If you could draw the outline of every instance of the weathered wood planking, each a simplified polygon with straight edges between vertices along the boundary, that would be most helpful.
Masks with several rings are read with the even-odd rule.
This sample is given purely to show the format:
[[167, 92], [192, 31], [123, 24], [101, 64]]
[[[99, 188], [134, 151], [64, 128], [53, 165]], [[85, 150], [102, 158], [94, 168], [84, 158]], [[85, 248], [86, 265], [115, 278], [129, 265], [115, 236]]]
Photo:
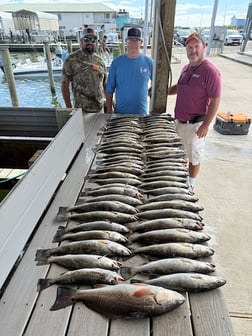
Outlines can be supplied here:
[[58, 190], [52, 203], [45, 214], [32, 240], [17, 269], [11, 278], [4, 292], [0, 302], [0, 329], [3, 334], [11, 336], [23, 335], [25, 330], [25, 335], [64, 335], [68, 322], [72, 307], [67, 308], [56, 312], [50, 312], [49, 309], [54, 301], [55, 297], [55, 287], [46, 289], [38, 296], [36, 285], [39, 278], [45, 277], [49, 270], [49, 266], [37, 266], [34, 260], [37, 249], [55, 246], [51, 241], [59, 223], [54, 221], [57, 211], [60, 206], [73, 204], [76, 200], [83, 183], [83, 179], [89, 168], [94, 154], [92, 150], [94, 143], [97, 143], [97, 130], [95, 126], [99, 129], [104, 124], [104, 116], [100, 115], [94, 116], [91, 118], [87, 117], [84, 127], [87, 131], [85, 141], [87, 144], [81, 148], [77, 158], [74, 162], [64, 181]]
[[228, 312], [226, 306], [222, 293], [221, 288], [209, 291], [198, 293], [190, 293], [189, 295], [192, 317], [192, 321], [194, 328], [195, 332], [195, 336], [214, 336], [218, 335], [223, 336], [232, 336], [234, 335]]
[[90, 310], [81, 303], [56, 311], [49, 311], [56, 298], [56, 285], [50, 287], [37, 294], [36, 287], [38, 278], [52, 277], [57, 275], [64, 269], [56, 265], [48, 266], [37, 266], [34, 260], [37, 249], [57, 246], [51, 242], [59, 223], [55, 221], [55, 216], [60, 206], [68, 206], [75, 203], [84, 184], [84, 179], [92, 164], [95, 154], [92, 147], [99, 141], [97, 133], [108, 116], [104, 115], [89, 115], [84, 117], [84, 125], [86, 137], [84, 143], [71, 167], [65, 179], [58, 190], [50, 206], [44, 214], [27, 250], [11, 279], [0, 301], [0, 328], [2, 335], [15, 336], [21, 335], [30, 336], [38, 335], [69, 336], [81, 335], [86, 336], [173, 336], [218, 336], [233, 335], [230, 319], [220, 289], [203, 293], [189, 294], [185, 303], [169, 313], [152, 319], [136, 320], [110, 320]]
[[190, 317], [189, 303], [186, 295], [187, 300], [180, 306], [167, 314], [157, 317], [153, 318], [153, 335], [172, 336], [176, 335], [177, 336], [192, 336], [194, 335]]
[[[62, 188], [58, 192], [55, 200], [49, 209], [50, 213], [50, 217], [46, 219], [41, 224], [38, 231], [42, 230], [42, 233], [38, 234], [37, 248], [50, 248], [58, 244], [50, 243], [59, 225], [65, 224], [54, 220], [60, 206], [68, 206], [74, 204], [81, 189], [86, 175], [94, 158], [94, 154], [93, 150], [94, 144], [98, 142], [97, 132], [104, 123], [104, 118], [99, 118], [98, 115], [95, 125], [93, 125], [94, 119], [87, 120], [85, 126], [89, 131], [83, 147], [80, 152], [69, 173], [68, 179], [63, 183]], [[31, 320], [27, 326], [26, 335], [40, 335], [51, 334], [53, 329], [55, 335], [63, 335], [71, 313], [74, 307], [68, 307], [60, 311], [53, 312], [49, 311], [56, 297], [56, 286], [50, 287], [40, 293], [33, 311]], [[36, 283], [39, 278], [50, 277], [54, 277], [60, 273], [60, 268], [56, 265], [52, 265], [52, 267], [44, 266], [34, 266], [39, 269], [44, 273], [36, 275]], [[40, 321], [42, 317], [46, 322], [46, 323], [42, 331]], [[43, 314], [41, 315], [41, 305], [43, 308]], [[33, 259], [34, 260], [36, 251], [35, 249]], [[43, 223], [45, 223], [46, 227], [43, 227]]]

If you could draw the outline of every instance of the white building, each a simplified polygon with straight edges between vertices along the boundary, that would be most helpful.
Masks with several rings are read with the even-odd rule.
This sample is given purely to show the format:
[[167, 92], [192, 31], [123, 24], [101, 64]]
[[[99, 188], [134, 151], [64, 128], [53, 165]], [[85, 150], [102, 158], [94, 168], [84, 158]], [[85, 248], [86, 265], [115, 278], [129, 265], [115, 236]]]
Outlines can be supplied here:
[[7, 12], [11, 13], [16, 12], [21, 10], [25, 10], [35, 12], [45, 12], [45, 13], [57, 15], [58, 19], [60, 33], [64, 35], [76, 35], [76, 31], [82, 30], [85, 25], [94, 28], [98, 32], [102, 29], [107, 32], [116, 32], [116, 11], [101, 3], [73, 3], [42, 3], [41, 4], [35, 3], [7, 3], [1, 5], [1, 10]]

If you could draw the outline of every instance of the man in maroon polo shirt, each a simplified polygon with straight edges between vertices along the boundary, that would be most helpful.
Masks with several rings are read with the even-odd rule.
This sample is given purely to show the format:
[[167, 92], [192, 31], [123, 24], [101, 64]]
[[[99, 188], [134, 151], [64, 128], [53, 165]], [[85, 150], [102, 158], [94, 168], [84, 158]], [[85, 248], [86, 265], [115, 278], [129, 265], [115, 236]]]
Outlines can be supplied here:
[[221, 93], [221, 75], [217, 68], [210, 62], [204, 58], [205, 44], [203, 36], [196, 32], [190, 35], [186, 41], [186, 50], [189, 63], [183, 68], [177, 83], [169, 89], [168, 94], [177, 94], [175, 109], [175, 116], [178, 133], [182, 140], [183, 145], [189, 160], [189, 174], [188, 181], [189, 189], [193, 192], [196, 178], [200, 169], [200, 163], [203, 157], [204, 153], [205, 138], [208, 132], [208, 128], [216, 114], [219, 105]]

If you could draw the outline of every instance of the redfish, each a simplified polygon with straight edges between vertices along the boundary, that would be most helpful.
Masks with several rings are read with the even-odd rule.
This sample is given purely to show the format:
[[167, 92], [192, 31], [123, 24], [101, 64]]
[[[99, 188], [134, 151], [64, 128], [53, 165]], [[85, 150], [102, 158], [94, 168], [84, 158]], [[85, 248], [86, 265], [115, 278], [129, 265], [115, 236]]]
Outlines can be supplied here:
[[89, 308], [103, 315], [114, 319], [119, 318], [134, 319], [138, 319], [161, 315], [174, 309], [183, 303], [185, 300], [184, 296], [177, 292], [169, 290], [156, 286], [140, 284], [130, 284], [122, 283], [120, 284], [93, 289], [81, 290], [62, 287], [58, 287], [56, 301], [50, 309], [52, 311], [57, 310], [81, 301]]

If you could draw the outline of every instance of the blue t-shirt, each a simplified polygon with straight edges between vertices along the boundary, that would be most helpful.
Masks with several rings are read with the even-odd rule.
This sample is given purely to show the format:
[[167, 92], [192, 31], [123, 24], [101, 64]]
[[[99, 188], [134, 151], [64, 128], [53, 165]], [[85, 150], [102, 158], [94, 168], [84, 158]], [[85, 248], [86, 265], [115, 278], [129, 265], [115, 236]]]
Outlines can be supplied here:
[[153, 60], [149, 57], [141, 53], [137, 58], [130, 58], [125, 55], [121, 55], [114, 59], [110, 67], [106, 89], [106, 93], [112, 94], [115, 92], [116, 99], [115, 100], [115, 112], [121, 114], [137, 114], [146, 115], [148, 111], [148, 86], [149, 82], [152, 78], [153, 64]]

